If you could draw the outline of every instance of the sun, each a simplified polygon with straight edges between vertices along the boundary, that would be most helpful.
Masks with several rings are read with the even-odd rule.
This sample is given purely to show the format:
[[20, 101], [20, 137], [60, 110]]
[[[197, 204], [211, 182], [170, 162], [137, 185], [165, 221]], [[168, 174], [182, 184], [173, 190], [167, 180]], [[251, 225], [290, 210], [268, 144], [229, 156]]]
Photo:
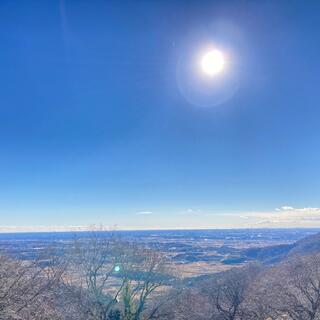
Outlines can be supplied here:
[[221, 72], [224, 68], [225, 64], [225, 59], [223, 53], [220, 51], [215, 49], [206, 53], [202, 58], [201, 63], [201, 67], [203, 72], [210, 76], [214, 76]]

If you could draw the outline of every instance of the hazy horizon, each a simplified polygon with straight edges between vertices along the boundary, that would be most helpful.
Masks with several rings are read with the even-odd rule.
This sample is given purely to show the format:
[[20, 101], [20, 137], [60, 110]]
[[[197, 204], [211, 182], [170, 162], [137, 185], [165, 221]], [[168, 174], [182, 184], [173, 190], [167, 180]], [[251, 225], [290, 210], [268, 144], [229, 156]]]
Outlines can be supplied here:
[[[320, 213], [320, 208], [295, 208], [288, 206], [282, 206], [271, 211], [227, 213], [213, 213], [190, 209], [179, 213], [181, 221], [180, 225], [170, 225], [170, 220], [164, 222], [156, 226], [153, 222], [155, 218], [151, 216], [157, 216], [159, 220], [169, 216], [162, 213], [148, 212], [139, 212], [134, 215], [137, 216], [137, 223], [132, 225], [125, 224], [121, 225], [116, 223], [112, 224], [101, 223], [87, 223], [75, 225], [74, 224], [66, 225], [61, 224], [41, 225], [0, 225], [0, 232], [51, 231], [86, 231], [99, 226], [106, 230], [114, 231], [121, 230], [184, 230], [227, 229], [237, 229], [282, 228], [320, 228], [318, 224]], [[140, 222], [143, 215], [144, 225]], [[116, 216], [114, 219], [119, 220]], [[220, 224], [216, 222], [220, 220]], [[127, 223], [129, 218], [126, 218]]]

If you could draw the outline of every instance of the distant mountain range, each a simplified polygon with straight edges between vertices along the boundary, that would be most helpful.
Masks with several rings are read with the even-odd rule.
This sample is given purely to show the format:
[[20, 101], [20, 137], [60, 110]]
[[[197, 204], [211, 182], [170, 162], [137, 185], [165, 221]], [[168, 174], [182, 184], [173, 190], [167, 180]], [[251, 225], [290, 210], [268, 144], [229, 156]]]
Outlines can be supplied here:
[[320, 252], [320, 233], [316, 233], [318, 234], [308, 236], [299, 240], [292, 244], [278, 245], [260, 248], [252, 248], [244, 250], [242, 253], [245, 258], [249, 260], [257, 260], [263, 263], [269, 264], [272, 263], [276, 263], [295, 255], [306, 255]]
[[[320, 253], [320, 233], [318, 233], [313, 235], [307, 236], [291, 244], [276, 245], [265, 247], [244, 249], [244, 250], [235, 249], [225, 246], [221, 247], [220, 253], [224, 253], [230, 256], [221, 261], [224, 263], [231, 265], [238, 265], [244, 262], [257, 261], [267, 265], [279, 263], [296, 255], [303, 256], [316, 253]], [[202, 275], [192, 278], [185, 279], [184, 284], [191, 286], [196, 286], [200, 287], [209, 280], [215, 279], [221, 275], [221, 273], [210, 274]], [[226, 271], [221, 272], [225, 273]]]

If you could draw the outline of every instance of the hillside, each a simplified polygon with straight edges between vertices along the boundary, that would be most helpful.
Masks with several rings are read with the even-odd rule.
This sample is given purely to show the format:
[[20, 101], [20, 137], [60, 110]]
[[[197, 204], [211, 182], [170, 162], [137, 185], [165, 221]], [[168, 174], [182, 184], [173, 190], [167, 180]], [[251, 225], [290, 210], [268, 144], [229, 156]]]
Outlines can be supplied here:
[[314, 253], [320, 252], [320, 233], [316, 233], [318, 234], [308, 236], [292, 244], [284, 245], [279, 245], [262, 248], [253, 248], [247, 249], [243, 251], [243, 255], [249, 260], [257, 260], [261, 262], [266, 264], [275, 263], [279, 262], [289, 257], [297, 254], [302, 256]]

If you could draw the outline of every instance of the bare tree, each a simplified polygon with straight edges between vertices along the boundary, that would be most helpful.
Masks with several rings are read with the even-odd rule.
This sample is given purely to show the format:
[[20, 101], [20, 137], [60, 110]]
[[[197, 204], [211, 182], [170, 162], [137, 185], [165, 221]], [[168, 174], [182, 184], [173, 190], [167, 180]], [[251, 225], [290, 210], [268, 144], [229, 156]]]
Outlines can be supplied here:
[[[121, 274], [124, 284], [121, 292], [121, 296], [123, 305], [123, 314], [124, 320], [156, 319], [158, 317], [164, 303], [166, 303], [166, 295], [163, 295], [157, 290], [164, 286], [164, 284], [167, 279], [166, 259], [162, 253], [158, 252], [133, 243], [126, 243], [124, 246], [124, 254], [120, 256], [124, 259], [121, 262]], [[154, 302], [158, 300], [158, 304]]]
[[258, 265], [250, 265], [245, 268], [235, 268], [224, 273], [216, 277], [216, 279], [206, 285], [206, 291], [211, 301], [212, 308], [208, 319], [235, 320], [236, 319], [245, 319], [245, 301], [249, 287], [259, 273], [260, 269]]
[[53, 273], [47, 266], [43, 267], [37, 261], [29, 262], [16, 260], [4, 256], [0, 256], [0, 319], [31, 319], [35, 320], [40, 319], [59, 319], [60, 317], [55, 308], [54, 291], [59, 285], [63, 271], [57, 267]]
[[312, 320], [320, 318], [320, 255], [318, 254], [303, 257], [298, 256], [277, 267], [274, 279], [271, 284], [273, 300], [274, 302], [272, 307], [275, 309], [280, 316], [286, 315], [288, 319], [297, 320]]
[[[91, 232], [90, 237], [75, 239], [70, 259], [71, 263], [65, 285], [69, 292], [68, 297], [78, 309], [78, 313], [82, 315], [83, 319], [104, 320], [120, 317], [125, 320], [156, 319], [161, 311], [166, 299], [157, 290], [163, 285], [165, 279], [164, 272], [165, 259], [162, 254], [139, 245], [124, 241], [112, 235], [99, 232]], [[151, 301], [150, 296], [157, 296], [158, 303]]]
[[209, 297], [197, 288], [184, 288], [175, 299], [173, 299], [171, 307], [174, 311], [174, 316], [169, 319], [182, 320], [187, 320], [191, 319], [196, 320], [207, 320], [211, 318], [209, 316], [211, 307]]
[[66, 291], [71, 301], [78, 306], [78, 312], [82, 315], [84, 319], [107, 320], [109, 313], [117, 302], [124, 283], [121, 279], [117, 284], [117, 278], [112, 277], [116, 272], [117, 263], [120, 259], [119, 255], [121, 254], [118, 243], [114, 237], [104, 234], [100, 231], [92, 231], [88, 237], [75, 239], [70, 254], [70, 264], [67, 277], [65, 281]]
[[241, 318], [245, 320], [266, 320], [279, 319], [279, 313], [273, 308], [275, 296], [273, 288], [273, 280], [274, 276], [277, 272], [275, 268], [261, 268], [261, 271], [258, 276], [253, 279], [246, 291], [247, 291], [244, 302], [242, 306], [242, 311]]

